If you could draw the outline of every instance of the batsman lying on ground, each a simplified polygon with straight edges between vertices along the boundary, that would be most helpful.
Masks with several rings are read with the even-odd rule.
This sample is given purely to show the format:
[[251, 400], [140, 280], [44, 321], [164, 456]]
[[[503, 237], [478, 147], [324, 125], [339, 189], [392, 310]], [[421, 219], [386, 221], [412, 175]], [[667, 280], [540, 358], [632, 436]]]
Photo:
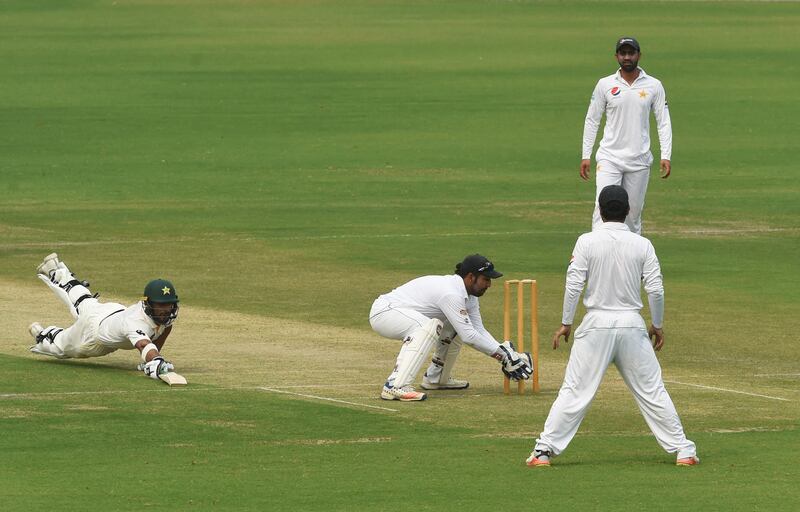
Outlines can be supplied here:
[[137, 367], [146, 375], [157, 380], [161, 379], [171, 384], [185, 384], [179, 376], [173, 372], [174, 366], [162, 357], [161, 351], [171, 331], [179, 309], [179, 299], [174, 287], [170, 281], [162, 279], [151, 280], [145, 287], [143, 300], [126, 308], [123, 304], [101, 302], [88, 289], [89, 283], [77, 280], [68, 267], [54, 253], [47, 256], [37, 269], [37, 276], [65, 303], [76, 320], [73, 325], [67, 328], [52, 326], [44, 328], [37, 321], [29, 326], [29, 331], [35, 340], [35, 345], [30, 348], [31, 352], [63, 359], [99, 357], [120, 349], [127, 350], [137, 349], [141, 355], [141, 364]]
[[429, 276], [419, 277], [379, 297], [374, 301], [370, 314], [370, 324], [377, 333], [387, 338], [403, 341], [394, 369], [388, 378], [381, 393], [381, 398], [385, 400], [416, 401], [426, 400], [426, 394], [415, 390], [411, 385], [431, 349], [435, 346], [432, 361], [423, 378], [422, 385], [423, 389], [440, 390], [464, 389], [470, 385], [467, 381], [457, 380], [450, 375], [463, 342], [500, 362], [503, 373], [513, 380], [529, 379], [533, 372], [530, 353], [517, 353], [509, 340], [501, 344], [484, 328], [479, 308], [479, 298], [491, 285], [491, 279], [502, 277], [489, 260], [475, 253], [456, 265], [455, 275]]

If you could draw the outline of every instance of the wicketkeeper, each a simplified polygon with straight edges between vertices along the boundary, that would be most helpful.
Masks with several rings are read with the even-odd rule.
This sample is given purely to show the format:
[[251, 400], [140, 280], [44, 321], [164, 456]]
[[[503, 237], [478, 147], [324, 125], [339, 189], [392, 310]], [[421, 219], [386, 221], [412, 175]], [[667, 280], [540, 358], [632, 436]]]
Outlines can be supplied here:
[[68, 267], [54, 253], [47, 256], [37, 269], [37, 276], [66, 304], [76, 321], [68, 329], [52, 326], [44, 328], [38, 322], [30, 325], [29, 330], [36, 343], [30, 348], [31, 352], [63, 359], [99, 357], [120, 349], [127, 350], [137, 349], [140, 353], [142, 362], [137, 368], [153, 379], [159, 379], [159, 375], [173, 370], [174, 366], [165, 360], [160, 353], [171, 331], [179, 309], [179, 299], [174, 287], [170, 281], [163, 279], [151, 280], [146, 286], [142, 300], [126, 308], [123, 304], [101, 302], [89, 291], [87, 282], [76, 279]]
[[473, 254], [457, 264], [454, 275], [436, 275], [419, 277], [379, 297], [374, 301], [370, 314], [370, 324], [377, 333], [387, 338], [404, 341], [394, 368], [381, 391], [381, 398], [387, 400], [414, 401], [426, 400], [426, 394], [415, 390], [411, 385], [432, 348], [434, 349], [432, 361], [422, 380], [422, 388], [447, 390], [468, 388], [469, 382], [452, 378], [451, 373], [463, 342], [481, 352], [500, 361], [504, 373], [513, 380], [528, 379], [533, 373], [530, 353], [516, 353], [510, 340], [500, 344], [484, 327], [481, 317], [478, 298], [491, 286], [491, 280], [503, 276], [485, 256]]

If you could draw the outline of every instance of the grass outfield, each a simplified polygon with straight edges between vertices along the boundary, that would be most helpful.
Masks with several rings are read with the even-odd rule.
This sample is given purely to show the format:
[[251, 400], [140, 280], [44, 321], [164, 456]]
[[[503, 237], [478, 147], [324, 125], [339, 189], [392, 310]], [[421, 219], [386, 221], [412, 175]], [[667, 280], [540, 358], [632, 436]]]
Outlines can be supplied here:
[[[0, 89], [0, 289], [0, 499], [5, 510], [480, 510], [534, 506], [557, 510], [664, 509], [795, 510], [796, 491], [800, 374], [792, 324], [800, 304], [794, 256], [800, 242], [796, 136], [800, 4], [793, 2], [573, 2], [79, 1], [9, 1], [0, 7]], [[667, 386], [704, 463], [696, 468], [676, 468], [649, 434], [618, 374], [611, 369], [575, 441], [550, 470], [529, 470], [523, 464], [559, 387], [569, 350], [547, 351], [549, 336], [559, 323], [565, 266], [576, 237], [589, 228], [594, 186], [577, 178], [582, 119], [595, 81], [614, 71], [613, 41], [622, 34], [634, 34], [643, 46], [642, 68], [665, 82], [674, 128], [673, 177], [651, 180], [644, 216], [645, 232], [654, 242], [665, 274], [667, 347], [659, 354]], [[392, 365], [398, 346], [370, 332], [366, 318], [373, 297], [419, 274], [451, 272], [456, 261], [475, 250], [488, 254], [508, 278], [535, 277], [540, 283], [542, 394], [504, 398], [496, 362], [464, 349], [456, 373], [473, 384], [465, 392], [435, 393], [422, 405], [379, 401], [379, 386]], [[25, 327], [33, 321], [66, 325], [69, 315], [32, 273], [43, 256], [54, 250], [106, 300], [134, 301], [148, 279], [162, 275], [174, 280], [182, 300], [181, 317], [165, 352], [191, 383], [187, 389], [171, 390], [134, 372], [134, 353], [117, 353], [97, 360], [60, 362], [31, 356]], [[481, 301], [487, 326], [500, 335], [501, 292], [496, 286]]]

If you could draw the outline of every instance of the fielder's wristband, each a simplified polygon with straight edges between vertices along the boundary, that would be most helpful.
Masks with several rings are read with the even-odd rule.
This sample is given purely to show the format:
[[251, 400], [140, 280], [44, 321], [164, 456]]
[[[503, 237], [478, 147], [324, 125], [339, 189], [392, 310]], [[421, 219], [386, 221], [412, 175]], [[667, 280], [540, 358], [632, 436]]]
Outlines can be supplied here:
[[141, 358], [144, 363], [148, 362], [146, 359], [146, 355], [152, 350], [156, 350], [158, 353], [158, 349], [155, 344], [151, 342], [142, 349], [141, 354]]

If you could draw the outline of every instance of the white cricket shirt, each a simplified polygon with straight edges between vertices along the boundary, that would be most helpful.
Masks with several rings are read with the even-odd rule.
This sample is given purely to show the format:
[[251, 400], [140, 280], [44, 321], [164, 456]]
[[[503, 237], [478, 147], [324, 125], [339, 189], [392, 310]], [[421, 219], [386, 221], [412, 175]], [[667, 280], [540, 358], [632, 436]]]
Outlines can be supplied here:
[[593, 92], [585, 121], [583, 136], [582, 159], [590, 159], [602, 115], [606, 113], [606, 122], [602, 138], [596, 156], [596, 160], [607, 160], [625, 166], [639, 166], [648, 167], [652, 164], [653, 158], [650, 148], [650, 112], [652, 111], [656, 120], [661, 152], [661, 159], [671, 160], [672, 138], [671, 122], [664, 88], [659, 80], [646, 74], [644, 70], [639, 68], [640, 74], [632, 85], [621, 77], [619, 70], [614, 74], [599, 80]]
[[440, 276], [425, 276], [414, 279], [379, 297], [395, 307], [412, 309], [430, 318], [436, 318], [452, 326], [463, 342], [490, 356], [497, 352], [500, 343], [485, 329], [481, 318], [478, 298], [467, 293], [463, 280], [460, 276], [455, 274]]
[[[642, 283], [648, 296], [653, 325], [660, 328], [663, 322], [664, 294], [661, 270], [654, 248], [649, 240], [630, 231], [626, 223], [606, 222], [591, 232], [581, 235], [577, 240], [567, 272], [562, 319], [564, 325], [572, 325], [580, 296], [585, 284], [584, 305], [588, 311], [618, 312], [636, 312], [638, 319], [631, 317], [636, 323], [641, 323], [641, 318], [638, 314], [643, 306], [640, 295]], [[637, 327], [638, 325], [614, 325], [620, 327]]]
[[[144, 311], [142, 301], [125, 308], [120, 304], [117, 312], [108, 314], [100, 321], [98, 329], [98, 337], [103, 344], [117, 349], [129, 350], [134, 348], [135, 343], [143, 339], [149, 341], [157, 339], [165, 331], [165, 326], [157, 325]], [[103, 306], [109, 307], [109, 303]]]

